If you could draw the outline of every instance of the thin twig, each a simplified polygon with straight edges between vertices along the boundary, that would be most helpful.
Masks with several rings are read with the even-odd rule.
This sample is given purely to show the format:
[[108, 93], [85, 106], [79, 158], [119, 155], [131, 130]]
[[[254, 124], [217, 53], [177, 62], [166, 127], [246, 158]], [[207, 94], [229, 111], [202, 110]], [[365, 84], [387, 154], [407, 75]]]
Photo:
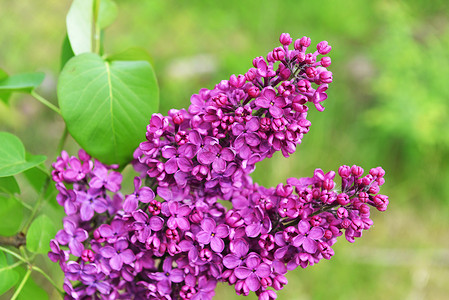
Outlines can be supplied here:
[[31, 95], [43, 104], [54, 111], [60, 115], [61, 115], [61, 112], [59, 108], [54, 105], [46, 99], [44, 98], [40, 95], [35, 92], [35, 90], [32, 90], [31, 93]]

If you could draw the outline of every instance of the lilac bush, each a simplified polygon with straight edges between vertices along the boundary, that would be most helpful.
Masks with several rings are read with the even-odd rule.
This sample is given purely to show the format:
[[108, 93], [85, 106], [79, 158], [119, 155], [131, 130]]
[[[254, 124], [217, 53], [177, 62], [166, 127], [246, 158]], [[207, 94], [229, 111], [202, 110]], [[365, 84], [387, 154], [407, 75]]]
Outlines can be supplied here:
[[[189, 109], [171, 109], [167, 115], [153, 114], [146, 131], [146, 140], [135, 150], [133, 165], [139, 176], [134, 179], [135, 192], [124, 196], [120, 191], [122, 177], [116, 165], [108, 166], [91, 157], [82, 149], [76, 158], [63, 152], [53, 165], [52, 177], [59, 192], [57, 201], [65, 210], [64, 227], [51, 242], [50, 260], [59, 263], [66, 276], [64, 287], [68, 299], [212, 299], [217, 282], [225, 282], [233, 286], [237, 294], [246, 295], [254, 291], [260, 300], [276, 299], [276, 292], [287, 284], [285, 273], [298, 267], [304, 268], [335, 255], [332, 247], [342, 234], [351, 243], [373, 224], [370, 218], [370, 207], [385, 212], [389, 197], [377, 193], [385, 181], [382, 167], [372, 168], [365, 176], [362, 167], [343, 165], [338, 170], [339, 180], [333, 170], [327, 173], [317, 168], [311, 177], [291, 178], [275, 187], [267, 188], [254, 183], [250, 176], [258, 162], [270, 157], [279, 150], [286, 157], [294, 153], [312, 124], [307, 118], [309, 106], [324, 111], [322, 103], [327, 97], [326, 91], [332, 80], [332, 73], [327, 70], [332, 61], [327, 55], [332, 49], [325, 40], [317, 44], [316, 51], [306, 53], [312, 41], [307, 36], [293, 41], [288, 33], [280, 35], [280, 46], [275, 48], [265, 57], [256, 57], [246, 75], [234, 75], [220, 82], [212, 90], [202, 89], [192, 97]], [[227, 210], [218, 200], [230, 201], [232, 208]]]

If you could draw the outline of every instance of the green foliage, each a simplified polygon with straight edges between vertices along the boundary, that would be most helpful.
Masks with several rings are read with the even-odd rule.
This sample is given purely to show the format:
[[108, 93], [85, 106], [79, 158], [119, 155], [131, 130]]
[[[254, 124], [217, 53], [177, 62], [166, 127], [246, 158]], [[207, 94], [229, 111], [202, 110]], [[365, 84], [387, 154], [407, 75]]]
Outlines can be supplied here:
[[66, 35], [63, 41], [62, 48], [61, 46], [60, 65], [60, 66], [61, 71], [69, 59], [73, 57], [75, 55], [70, 44], [70, 42], [68, 36], [69, 35]]
[[151, 65], [153, 61], [151, 57], [145, 49], [137, 47], [133, 47], [131, 48], [125, 50], [125, 51], [110, 55], [107, 55], [106, 58], [107, 61], [148, 61]]
[[56, 235], [57, 231], [53, 222], [48, 216], [44, 215], [39, 215], [31, 224], [28, 230], [26, 237], [26, 246], [29, 251], [37, 253], [45, 254], [50, 251], [50, 240]]
[[12, 92], [23, 92], [28, 93], [30, 92], [41, 84], [46, 74], [40, 72], [32, 73], [25, 73], [8, 76], [6, 72], [0, 69], [0, 100], [7, 102]]
[[111, 25], [116, 18], [118, 13], [118, 9], [116, 3], [111, 0], [101, 0], [98, 14], [98, 18], [97, 22], [99, 27], [103, 29]]
[[77, 56], [71, 59], [66, 65], [61, 73], [58, 84], [58, 99], [62, 114], [70, 133], [75, 139], [88, 153], [107, 164], [117, 164], [124, 165], [132, 159], [132, 153], [145, 136], [145, 130], [152, 113], [157, 112], [158, 106], [158, 93], [157, 82], [151, 65], [145, 61], [104, 61], [100, 56], [91, 53]]
[[92, 51], [92, 45], [93, 35], [92, 31], [93, 25], [93, 8], [94, 0], [74, 0], [71, 6], [66, 18], [67, 32], [71, 47], [75, 55]]
[[16, 198], [11, 196], [8, 197], [0, 196], [0, 235], [5, 236], [12, 236], [19, 232], [23, 219], [24, 212], [23, 211], [23, 206], [20, 201]]
[[25, 149], [22, 143], [19, 138], [12, 134], [7, 132], [0, 132], [0, 139], [2, 142], [0, 145], [0, 177], [4, 177], [14, 175], [20, 173], [24, 171], [40, 164], [47, 159], [46, 157], [41, 155], [29, 155], [25, 153]]
[[9, 176], [7, 177], [0, 177], [0, 192], [2, 192], [13, 195], [14, 194], [20, 194], [20, 189], [17, 183], [17, 182], [13, 176]]
[[[19, 300], [28, 300], [32, 299], [41, 300], [45, 300], [49, 299], [49, 297], [47, 293], [42, 287], [42, 286], [37, 284], [33, 277], [29, 277], [26, 282], [17, 298]], [[17, 269], [20, 279], [24, 277], [26, 271], [23, 267], [19, 267]]]
[[11, 288], [18, 282], [19, 278], [19, 274], [15, 269], [11, 268], [10, 267], [6, 259], [6, 258], [5, 254], [1, 251], [0, 252], [0, 296], [6, 292]]

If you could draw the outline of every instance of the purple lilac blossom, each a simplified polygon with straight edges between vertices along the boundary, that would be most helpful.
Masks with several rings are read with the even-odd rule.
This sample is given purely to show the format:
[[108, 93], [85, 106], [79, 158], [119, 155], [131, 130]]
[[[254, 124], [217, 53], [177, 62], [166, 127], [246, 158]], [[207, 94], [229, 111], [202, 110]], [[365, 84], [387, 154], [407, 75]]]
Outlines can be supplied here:
[[[218, 281], [233, 285], [237, 294], [247, 295], [252, 291], [262, 300], [276, 299], [276, 291], [287, 285], [286, 272], [299, 267], [305, 268], [334, 255], [332, 247], [341, 235], [351, 242], [372, 226], [370, 206], [385, 212], [389, 202], [388, 197], [378, 193], [384, 182], [385, 171], [379, 167], [372, 169], [363, 177], [364, 170], [358, 166], [342, 166], [337, 170], [342, 184], [335, 183], [336, 173], [316, 169], [312, 177], [287, 179], [287, 183], [269, 189], [254, 183], [249, 175], [255, 170], [256, 164], [280, 151], [287, 157], [294, 152], [312, 126], [307, 117], [310, 106], [322, 112], [327, 90], [333, 79], [330, 71], [331, 59], [327, 55], [331, 49], [327, 42], [320, 42], [313, 53], [305, 53], [312, 42], [307, 36], [293, 41], [289, 34], [283, 33], [279, 39], [281, 45], [263, 57], [254, 58], [252, 67], [245, 74], [231, 75], [229, 80], [223, 80], [212, 89], [203, 89], [191, 97], [191, 104], [187, 110], [170, 109], [167, 115], [154, 114], [147, 127], [146, 138], [135, 151], [133, 165], [139, 175], [134, 180], [134, 192], [128, 196], [120, 193], [122, 176], [114, 167], [104, 165], [81, 150], [76, 158], [63, 151], [53, 165], [52, 177], [59, 192], [56, 200], [65, 209], [64, 227], [50, 243], [49, 259], [60, 264], [65, 274], [64, 287], [67, 299], [183, 299], [204, 300], [212, 298]], [[233, 208], [227, 210], [218, 200], [229, 201]]]

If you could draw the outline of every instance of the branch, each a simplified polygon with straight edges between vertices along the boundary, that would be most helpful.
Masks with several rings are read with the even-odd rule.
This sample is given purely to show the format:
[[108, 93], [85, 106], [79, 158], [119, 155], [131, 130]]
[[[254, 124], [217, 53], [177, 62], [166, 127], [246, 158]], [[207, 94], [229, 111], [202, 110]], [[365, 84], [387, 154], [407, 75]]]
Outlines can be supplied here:
[[5, 246], [12, 246], [18, 248], [26, 244], [26, 239], [25, 235], [21, 232], [14, 236], [4, 237], [6, 236], [0, 236], [0, 245]]

